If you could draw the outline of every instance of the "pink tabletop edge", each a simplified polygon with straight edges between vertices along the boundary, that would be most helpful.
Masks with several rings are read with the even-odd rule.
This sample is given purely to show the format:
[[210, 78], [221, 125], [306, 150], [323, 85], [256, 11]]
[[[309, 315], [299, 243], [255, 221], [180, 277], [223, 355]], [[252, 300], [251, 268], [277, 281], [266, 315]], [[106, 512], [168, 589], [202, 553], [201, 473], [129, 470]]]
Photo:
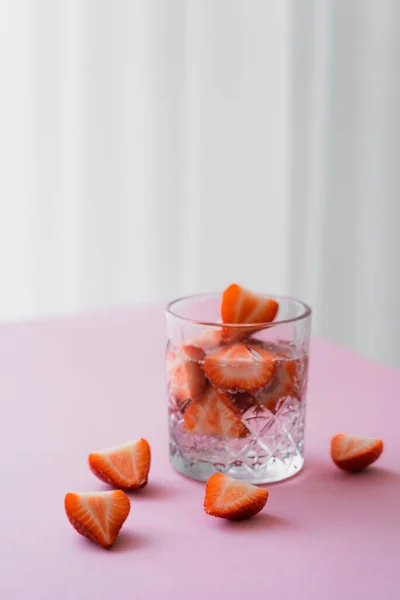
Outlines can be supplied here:
[[[293, 480], [269, 487], [270, 497], [265, 511], [248, 522], [232, 524], [208, 517], [202, 510], [204, 485], [177, 475], [169, 465], [163, 354], [165, 346], [164, 314], [159, 305], [119, 311], [0, 326], [0, 374], [3, 414], [0, 440], [2, 483], [0, 593], [1, 600], [108, 598], [173, 599], [235, 598], [263, 594], [276, 599], [322, 599], [352, 598], [397, 600], [400, 596], [397, 572], [400, 529], [398, 506], [400, 494], [400, 437], [397, 432], [400, 414], [400, 373], [322, 340], [312, 342], [306, 440], [306, 468]], [[107, 552], [82, 539], [72, 529], [64, 516], [63, 499], [66, 492], [107, 489], [88, 470], [86, 460], [88, 452], [139, 437], [146, 437], [152, 445], [153, 459], [149, 487], [131, 497], [133, 510], [113, 550]], [[385, 451], [378, 463], [363, 474], [352, 477], [338, 471], [329, 459], [329, 437], [339, 431], [384, 437]]]

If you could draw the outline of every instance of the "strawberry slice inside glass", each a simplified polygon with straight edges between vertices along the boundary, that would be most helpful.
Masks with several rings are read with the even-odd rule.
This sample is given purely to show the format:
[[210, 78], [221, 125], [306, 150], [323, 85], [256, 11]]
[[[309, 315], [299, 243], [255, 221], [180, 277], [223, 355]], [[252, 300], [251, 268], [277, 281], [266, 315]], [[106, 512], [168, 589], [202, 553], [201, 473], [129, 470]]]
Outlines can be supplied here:
[[297, 299], [267, 294], [256, 294], [234, 283], [221, 294], [202, 294], [179, 299], [170, 303], [166, 310], [168, 340], [166, 358], [171, 464], [178, 471], [192, 478], [204, 481], [217, 472], [253, 483], [264, 483], [282, 480], [294, 475], [300, 471], [304, 463], [303, 453], [309, 337], [311, 324], [311, 309]]

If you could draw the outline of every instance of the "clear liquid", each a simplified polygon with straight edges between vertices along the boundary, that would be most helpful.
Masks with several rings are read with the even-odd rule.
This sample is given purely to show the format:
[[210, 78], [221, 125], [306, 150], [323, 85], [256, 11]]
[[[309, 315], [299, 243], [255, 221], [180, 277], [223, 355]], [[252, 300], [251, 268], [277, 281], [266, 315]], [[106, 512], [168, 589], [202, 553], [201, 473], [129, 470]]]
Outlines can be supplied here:
[[[183, 403], [177, 400], [169, 387], [170, 456], [172, 465], [179, 471], [188, 476], [200, 480], [207, 480], [210, 475], [218, 471], [254, 483], [266, 483], [280, 480], [293, 476], [301, 470], [304, 462], [303, 458], [307, 356], [286, 343], [284, 347], [285, 355], [277, 357], [277, 365], [274, 377], [265, 387], [253, 393], [229, 392], [229, 396], [236, 415], [244, 425], [246, 434], [238, 438], [222, 435], [205, 435], [187, 430], [185, 423], [184, 413], [192, 399]], [[287, 381], [286, 370], [290, 365], [295, 374], [289, 386]], [[263, 347], [277, 353], [280, 347], [276, 343], [268, 347], [265, 343]]]

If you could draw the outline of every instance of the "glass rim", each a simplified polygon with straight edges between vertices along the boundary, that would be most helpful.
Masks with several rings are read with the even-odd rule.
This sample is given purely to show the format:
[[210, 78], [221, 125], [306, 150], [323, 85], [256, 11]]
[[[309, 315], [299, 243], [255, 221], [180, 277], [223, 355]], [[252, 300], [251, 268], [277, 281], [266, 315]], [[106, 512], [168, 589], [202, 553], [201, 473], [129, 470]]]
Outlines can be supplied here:
[[302, 306], [303, 312], [296, 316], [289, 319], [276, 320], [268, 322], [238, 324], [240, 323], [225, 323], [214, 321], [204, 321], [182, 316], [174, 312], [174, 306], [182, 301], [205, 297], [216, 296], [222, 294], [219, 292], [208, 292], [204, 293], [191, 294], [174, 299], [167, 304], [164, 312], [179, 320], [196, 325], [200, 325], [205, 326], [221, 328], [240, 328], [247, 329], [275, 327], [281, 325], [289, 324], [303, 320], [311, 316], [313, 310], [306, 303], [294, 297], [274, 294], [265, 294], [265, 297], [277, 300], [286, 300], [294, 302]]

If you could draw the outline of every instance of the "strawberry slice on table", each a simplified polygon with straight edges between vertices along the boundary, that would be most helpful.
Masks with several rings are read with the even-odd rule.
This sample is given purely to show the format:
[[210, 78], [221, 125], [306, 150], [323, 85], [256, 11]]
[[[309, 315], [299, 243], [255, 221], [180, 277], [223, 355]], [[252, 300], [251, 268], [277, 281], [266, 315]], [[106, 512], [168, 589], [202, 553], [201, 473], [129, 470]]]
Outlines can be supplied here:
[[232, 391], [243, 391], [254, 392], [270, 382], [274, 373], [274, 357], [272, 354], [258, 346], [247, 344], [236, 343], [232, 345], [220, 348], [205, 357], [203, 367], [206, 375], [213, 385], [221, 389]]
[[270, 298], [250, 292], [250, 291], [236, 284], [232, 284], [222, 293], [221, 311], [221, 315], [223, 323], [235, 324], [268, 323], [274, 320], [277, 314], [279, 306], [277, 302]]
[[109, 549], [115, 542], [122, 526], [129, 514], [130, 510], [130, 501], [127, 495], [121, 490], [112, 490], [114, 491], [75, 493], [68, 493], [65, 497], [65, 509], [68, 519], [77, 532], [104, 548]]
[[201, 396], [206, 386], [206, 382], [203, 371], [200, 365], [192, 360], [180, 349], [178, 352], [169, 351], [167, 354], [167, 376], [171, 391], [176, 399], [178, 406], [180, 406], [189, 399], [195, 399]]
[[249, 432], [245, 425], [241, 422], [240, 414], [231, 401], [229, 395], [209, 387], [200, 399], [190, 402], [183, 415], [183, 429], [188, 432], [197, 433], [201, 435], [214, 435], [223, 436], [231, 438], [242, 438], [247, 436]]
[[341, 469], [350, 472], [356, 472], [361, 470], [368, 466], [378, 459], [383, 450], [383, 440], [378, 438], [357, 436], [340, 433], [331, 438], [331, 456], [334, 463]]
[[218, 473], [211, 476], [208, 480], [206, 486], [204, 504], [204, 509], [206, 513], [212, 516], [229, 519], [244, 519], [255, 515], [263, 509], [268, 499], [268, 492], [264, 489], [245, 482], [236, 480], [222, 473]]
[[149, 443], [144, 439], [133, 441], [94, 453], [91, 453], [88, 458], [90, 468], [95, 475], [104, 482], [114, 487], [130, 490], [140, 489], [147, 485], [151, 459], [151, 453]]

